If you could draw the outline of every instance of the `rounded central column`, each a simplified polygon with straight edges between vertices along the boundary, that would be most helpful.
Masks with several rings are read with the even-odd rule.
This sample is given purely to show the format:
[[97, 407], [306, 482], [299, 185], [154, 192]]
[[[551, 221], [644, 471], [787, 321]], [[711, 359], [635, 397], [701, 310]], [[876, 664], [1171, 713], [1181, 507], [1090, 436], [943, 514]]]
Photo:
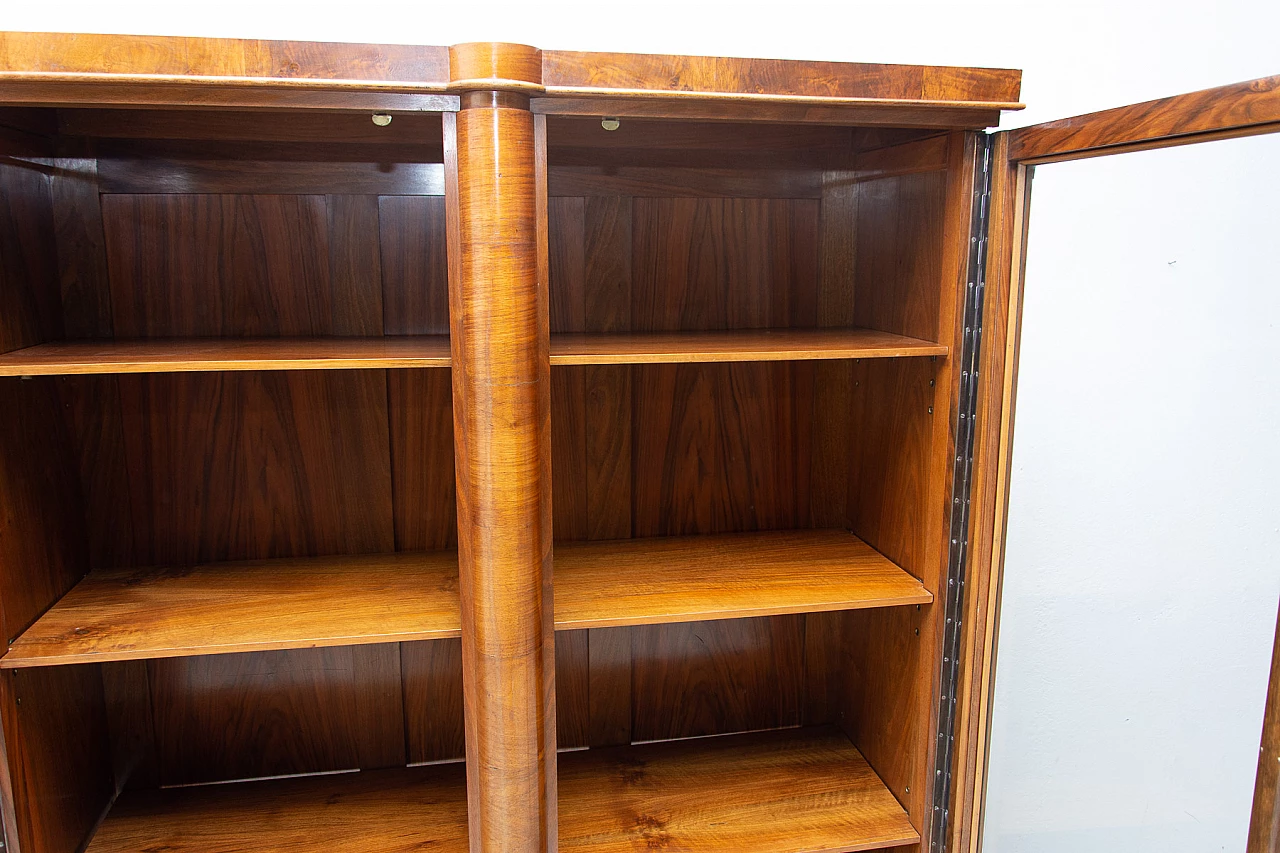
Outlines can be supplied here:
[[519, 45], [461, 45], [451, 49], [451, 75], [460, 93], [461, 110], [446, 125], [447, 201], [451, 335], [470, 846], [472, 853], [552, 853], [556, 848], [554, 630], [552, 614], [549, 331], [545, 269], [545, 232], [537, 224], [545, 196], [543, 153], [528, 95], [540, 87], [540, 52]]

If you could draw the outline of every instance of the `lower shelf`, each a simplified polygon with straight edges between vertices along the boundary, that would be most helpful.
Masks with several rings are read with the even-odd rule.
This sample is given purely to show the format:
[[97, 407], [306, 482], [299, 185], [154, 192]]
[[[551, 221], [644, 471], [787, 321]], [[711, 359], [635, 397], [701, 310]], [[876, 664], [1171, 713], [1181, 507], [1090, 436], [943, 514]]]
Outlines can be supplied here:
[[[639, 849], [773, 853], [831, 853], [870, 850], [913, 843], [920, 839], [902, 808], [851, 743], [835, 729], [823, 728], [749, 734], [564, 753], [559, 758], [559, 850], [580, 853], [626, 853]], [[467, 850], [464, 768], [461, 764], [441, 765], [123, 794], [87, 848], [88, 853], [135, 853], [140, 850], [163, 850], [167, 853], [240, 853], [245, 850], [302, 853], [334, 849], [387, 853], [424, 850], [463, 853]]]

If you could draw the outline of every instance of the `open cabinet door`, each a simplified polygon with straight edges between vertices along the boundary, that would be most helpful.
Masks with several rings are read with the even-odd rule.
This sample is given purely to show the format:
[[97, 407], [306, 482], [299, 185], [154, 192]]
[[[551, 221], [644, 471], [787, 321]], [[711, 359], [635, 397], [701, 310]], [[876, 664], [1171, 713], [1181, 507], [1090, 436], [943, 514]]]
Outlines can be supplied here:
[[[982, 315], [969, 516], [969, 557], [961, 627], [961, 674], [957, 685], [949, 827], [946, 840], [948, 852], [978, 853], [981, 848], [992, 703], [1018, 370], [1023, 278], [1032, 173], [1036, 165], [1280, 131], [1280, 75], [998, 133], [993, 139], [985, 294]], [[1280, 648], [1277, 644], [1271, 672], [1247, 853], [1280, 852], [1280, 798], [1277, 794], [1280, 756]]]

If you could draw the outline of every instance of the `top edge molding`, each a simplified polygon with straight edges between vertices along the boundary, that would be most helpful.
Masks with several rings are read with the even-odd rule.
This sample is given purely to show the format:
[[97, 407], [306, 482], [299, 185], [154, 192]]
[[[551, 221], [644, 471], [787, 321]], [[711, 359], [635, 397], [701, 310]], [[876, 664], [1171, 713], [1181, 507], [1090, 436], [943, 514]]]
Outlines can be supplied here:
[[861, 109], [871, 105], [940, 110], [938, 124], [954, 123], [955, 110], [994, 111], [1019, 108], [1021, 71], [1001, 69], [545, 50], [516, 43], [474, 42], [445, 47], [187, 37], [0, 32], [0, 104], [62, 106], [94, 103], [184, 108], [302, 108], [356, 110], [380, 107], [393, 111], [457, 109], [456, 94], [469, 91], [508, 91], [552, 101], [622, 99], [688, 103], [694, 101], [748, 111], [757, 102]]

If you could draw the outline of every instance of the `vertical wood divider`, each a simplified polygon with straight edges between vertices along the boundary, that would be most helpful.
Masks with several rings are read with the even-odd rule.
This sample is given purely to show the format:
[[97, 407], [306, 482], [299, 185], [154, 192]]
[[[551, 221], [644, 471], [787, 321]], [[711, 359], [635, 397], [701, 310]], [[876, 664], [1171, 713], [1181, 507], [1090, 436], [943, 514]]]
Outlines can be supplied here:
[[552, 597], [549, 320], [547, 287], [545, 125], [529, 111], [529, 95], [541, 90], [541, 52], [526, 46], [482, 43], [450, 47], [451, 86], [460, 93], [460, 112], [446, 115], [445, 130], [450, 307], [470, 850], [474, 853], [551, 853], [557, 848], [556, 739]]

